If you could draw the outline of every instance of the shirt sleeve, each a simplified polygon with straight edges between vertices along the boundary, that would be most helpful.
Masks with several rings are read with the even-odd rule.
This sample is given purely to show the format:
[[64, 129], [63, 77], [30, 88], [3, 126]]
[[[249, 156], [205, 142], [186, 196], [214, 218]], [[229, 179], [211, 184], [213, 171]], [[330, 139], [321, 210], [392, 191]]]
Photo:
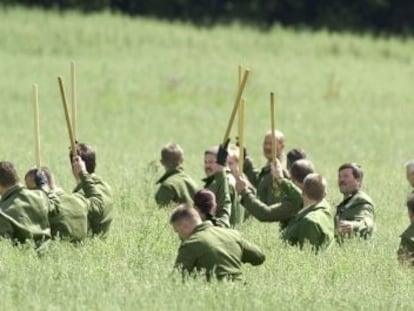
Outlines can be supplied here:
[[265, 260], [265, 256], [264, 254], [259, 247], [242, 238], [240, 241], [240, 245], [242, 250], [242, 262], [245, 263], [249, 263], [253, 265], [254, 266], [261, 265]]
[[365, 237], [370, 234], [373, 230], [374, 226], [374, 214], [373, 207], [369, 204], [365, 204], [360, 207], [358, 211], [354, 217], [355, 220], [351, 221], [353, 228], [354, 233], [356, 233], [363, 237]]
[[216, 194], [215, 192], [216, 197], [217, 209], [216, 217], [221, 226], [226, 227], [230, 227], [230, 221], [232, 202], [231, 204], [230, 191], [229, 184], [227, 179], [226, 172], [223, 170], [215, 176], [217, 187]]
[[269, 206], [259, 200], [249, 189], [241, 193], [242, 200], [242, 204], [248, 211], [253, 216], [260, 221], [265, 222], [269, 222], [284, 221], [292, 217], [292, 210], [293, 206], [287, 199], [279, 203]]
[[104, 208], [105, 208], [102, 194], [97, 188], [91, 177], [88, 173], [80, 173], [81, 186], [88, 201], [88, 213], [92, 218], [96, 216], [100, 216], [104, 214]]
[[170, 205], [168, 204], [174, 203], [175, 193], [173, 189], [167, 185], [163, 184], [161, 184], [157, 191], [155, 195], [155, 200], [158, 205], [163, 206]]
[[195, 261], [196, 259], [195, 254], [187, 244], [182, 244], [179, 248], [177, 257], [175, 263], [174, 267], [185, 275], [187, 273], [191, 273], [193, 270], [195, 266]]

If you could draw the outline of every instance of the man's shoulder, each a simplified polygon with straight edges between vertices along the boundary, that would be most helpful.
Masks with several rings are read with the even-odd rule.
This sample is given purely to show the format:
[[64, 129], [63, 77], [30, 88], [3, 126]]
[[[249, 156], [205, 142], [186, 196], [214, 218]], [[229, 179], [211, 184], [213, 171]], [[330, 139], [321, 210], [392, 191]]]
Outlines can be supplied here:
[[406, 229], [401, 235], [401, 238], [404, 238], [410, 240], [414, 242], [414, 224], [410, 224]]
[[374, 204], [374, 203], [371, 197], [365, 192], [360, 190], [360, 191], [357, 192], [353, 200], [351, 200], [351, 206], [353, 205], [368, 204], [372, 206], [373, 208]]

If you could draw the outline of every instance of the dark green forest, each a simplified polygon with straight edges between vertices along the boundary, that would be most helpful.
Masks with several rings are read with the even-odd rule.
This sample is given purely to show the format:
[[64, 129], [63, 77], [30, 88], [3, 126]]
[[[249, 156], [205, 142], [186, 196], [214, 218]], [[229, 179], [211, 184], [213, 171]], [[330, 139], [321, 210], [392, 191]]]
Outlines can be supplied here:
[[135, 16], [146, 16], [169, 20], [177, 20], [195, 23], [204, 26], [229, 23], [237, 21], [254, 25], [264, 29], [268, 28], [274, 25], [280, 25], [294, 27], [306, 27], [314, 29], [329, 29], [335, 31], [348, 31], [363, 32], [367, 31], [382, 34], [397, 34], [406, 35], [414, 33], [414, 1], [410, 0], [246, 0], [242, 1], [222, 0], [154, 0], [149, 1], [139, 0], [0, 0], [3, 7], [18, 5], [37, 7], [59, 10], [75, 9], [86, 13], [107, 10]]

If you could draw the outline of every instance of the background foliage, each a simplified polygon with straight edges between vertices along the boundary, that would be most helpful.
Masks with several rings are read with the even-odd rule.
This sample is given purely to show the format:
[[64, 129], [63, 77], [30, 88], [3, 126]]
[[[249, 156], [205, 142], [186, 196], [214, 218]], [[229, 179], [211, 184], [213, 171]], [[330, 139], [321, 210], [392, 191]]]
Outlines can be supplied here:
[[[256, 309], [261, 310], [376, 310], [412, 310], [413, 270], [398, 265], [395, 254], [400, 234], [408, 224], [404, 200], [409, 188], [405, 180], [403, 163], [414, 155], [412, 142], [414, 40], [384, 39], [326, 32], [294, 31], [276, 27], [265, 33], [240, 25], [197, 28], [181, 23], [169, 23], [104, 13], [85, 16], [74, 12], [60, 14], [37, 10], [9, 9], [0, 11], [0, 99], [2, 110], [0, 155], [2, 159], [13, 160], [21, 176], [34, 165], [33, 118], [30, 97], [32, 83], [38, 82], [40, 90], [42, 149], [43, 162], [51, 167], [62, 187], [68, 191], [74, 186], [67, 157], [68, 142], [56, 77], [62, 74], [68, 90], [70, 60], [76, 60], [78, 65], [79, 139], [96, 145], [98, 153], [98, 172], [114, 187], [116, 218], [107, 241], [89, 240], [80, 246], [54, 242], [48, 254], [39, 259], [30, 247], [14, 248], [6, 241], [0, 241], [0, 310], [181, 310], [185, 309], [214, 310]], [[247, 147], [258, 165], [262, 164], [261, 140], [269, 125], [269, 91], [275, 91], [278, 99], [277, 126], [286, 133], [287, 148], [302, 147], [309, 153], [317, 168], [329, 181], [329, 200], [335, 205], [341, 199], [336, 186], [336, 170], [342, 162], [355, 161], [361, 164], [366, 174], [364, 187], [377, 203], [377, 231], [374, 238], [367, 242], [352, 241], [318, 256], [286, 246], [280, 241], [277, 225], [260, 223], [252, 219], [239, 228], [247, 238], [259, 245], [268, 257], [261, 267], [242, 267], [248, 284], [206, 284], [199, 279], [183, 285], [178, 278], [170, 275], [179, 241], [168, 223], [169, 210], [158, 210], [153, 201], [155, 181], [163, 172], [158, 165], [160, 147], [171, 139], [181, 144], [186, 152], [185, 167], [198, 182], [202, 177], [203, 150], [221, 141], [236, 92], [238, 64], [248, 65], [253, 70], [246, 89], [247, 107]], [[339, 86], [338, 96], [325, 97], [332, 77]]]
[[335, 30], [372, 31], [382, 33], [390, 33], [409, 34], [414, 30], [414, 2], [405, 0], [360, 0], [356, 1], [342, 0], [247, 0], [243, 1], [225, 0], [200, 0], [196, 1], [186, 0], [155, 0], [149, 1], [139, 0], [8, 0], [0, 0], [0, 4], [9, 5], [20, 5], [59, 9], [59, 10], [76, 9], [85, 12], [108, 10], [124, 13], [130, 15], [148, 16], [171, 20], [182, 20], [204, 25], [210, 25], [217, 22], [224, 23], [240, 20], [267, 28], [273, 24], [277, 24], [302, 27], [325, 28]]

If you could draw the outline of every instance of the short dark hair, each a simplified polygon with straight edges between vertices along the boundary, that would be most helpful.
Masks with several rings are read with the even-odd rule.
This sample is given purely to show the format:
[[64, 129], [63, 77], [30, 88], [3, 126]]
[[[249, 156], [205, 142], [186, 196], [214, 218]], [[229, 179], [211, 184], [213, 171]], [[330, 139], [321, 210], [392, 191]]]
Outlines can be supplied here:
[[182, 164], [183, 160], [184, 152], [180, 145], [179, 145], [175, 143], [170, 143], [166, 145], [161, 149], [161, 156], [162, 162], [166, 167], [170, 168], [174, 168]]
[[190, 220], [194, 220], [198, 217], [200, 217], [197, 211], [193, 208], [185, 204], [182, 204], [177, 207], [174, 210], [170, 218], [170, 223], [172, 224], [177, 222], [177, 221], [185, 219]]
[[326, 193], [326, 181], [321, 175], [313, 173], [307, 176], [304, 181], [303, 188], [303, 193], [305, 194], [311, 199], [319, 202], [320, 201], [325, 197]]
[[290, 167], [292, 166], [295, 161], [302, 159], [306, 159], [307, 157], [307, 156], [304, 150], [295, 148], [293, 149], [291, 149], [287, 154], [287, 166]]
[[313, 166], [312, 162], [306, 159], [302, 159], [295, 161], [292, 165], [290, 169], [290, 174], [292, 178], [298, 182], [303, 183], [303, 182], [307, 175], [308, 175], [315, 172], [314, 166]]
[[196, 208], [205, 216], [207, 220], [211, 220], [214, 224], [216, 222], [214, 209], [215, 209], [217, 205], [216, 202], [216, 198], [215, 194], [211, 191], [207, 189], [202, 189], [195, 193], [193, 200], [194, 202], [194, 207]]
[[[92, 146], [88, 145], [84, 143], [77, 143], [76, 145], [78, 154], [85, 163], [86, 169], [89, 174], [91, 174], [95, 172], [96, 166], [96, 153]], [[71, 150], [70, 153], [70, 160], [72, 164], [72, 161], [73, 155]]]
[[[46, 166], [41, 166], [40, 169], [45, 175], [46, 177], [48, 186], [52, 188], [54, 187], [54, 180], [50, 169]], [[36, 174], [39, 169], [37, 168], [32, 168], [34, 169], [30, 169], [25, 175], [25, 179], [30, 178], [34, 179]]]
[[4, 187], [8, 187], [16, 185], [19, 181], [19, 176], [18, 178], [17, 172], [14, 166], [11, 162], [6, 161], [2, 161], [1, 163], [0, 161], [0, 185]]
[[408, 198], [406, 203], [408, 210], [412, 213], [414, 213], [414, 194], [411, 194]]
[[351, 169], [353, 174], [354, 178], [359, 179], [362, 181], [363, 177], [363, 172], [361, 166], [356, 163], [345, 163], [339, 167], [338, 172], [340, 172], [343, 170], [347, 169]]

